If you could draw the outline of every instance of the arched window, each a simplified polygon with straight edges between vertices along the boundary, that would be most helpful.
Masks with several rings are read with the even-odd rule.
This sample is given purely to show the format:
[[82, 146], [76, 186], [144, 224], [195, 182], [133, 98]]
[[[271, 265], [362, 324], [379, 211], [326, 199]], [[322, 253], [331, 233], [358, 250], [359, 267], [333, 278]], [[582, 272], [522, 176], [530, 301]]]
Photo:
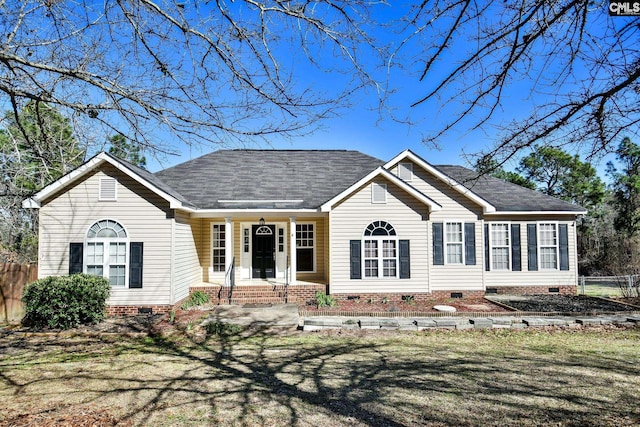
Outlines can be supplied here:
[[374, 221], [367, 226], [364, 231], [363, 242], [364, 276], [369, 278], [380, 277], [397, 277], [398, 253], [398, 241], [394, 227], [389, 223], [385, 221]]
[[93, 224], [89, 229], [86, 236], [85, 245], [85, 273], [107, 278], [113, 287], [124, 287], [127, 283], [127, 276], [129, 259], [129, 242], [127, 233], [123, 226], [116, 221], [108, 219], [104, 219]]

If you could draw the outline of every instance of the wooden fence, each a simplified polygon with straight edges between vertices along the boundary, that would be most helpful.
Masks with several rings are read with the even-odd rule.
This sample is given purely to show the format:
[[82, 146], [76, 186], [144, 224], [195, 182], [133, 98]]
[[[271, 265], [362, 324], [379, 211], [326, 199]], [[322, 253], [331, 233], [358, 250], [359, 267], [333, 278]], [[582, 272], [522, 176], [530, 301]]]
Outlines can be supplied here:
[[25, 285], [37, 279], [37, 264], [31, 264], [5, 263], [0, 263], [0, 323], [15, 322], [19, 322], [24, 315], [24, 308], [21, 299]]

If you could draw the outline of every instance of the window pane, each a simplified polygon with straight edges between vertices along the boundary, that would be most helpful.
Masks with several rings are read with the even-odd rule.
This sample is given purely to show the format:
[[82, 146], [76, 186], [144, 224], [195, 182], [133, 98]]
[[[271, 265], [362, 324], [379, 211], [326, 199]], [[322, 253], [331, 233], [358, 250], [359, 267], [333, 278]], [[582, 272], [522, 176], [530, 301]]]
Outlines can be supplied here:
[[452, 264], [462, 264], [463, 260], [462, 255], [462, 244], [457, 243], [455, 244], [447, 244], [447, 263]]
[[509, 248], [492, 248], [492, 266], [494, 270], [509, 270]]
[[93, 243], [89, 242], [91, 243], [87, 243], [87, 265], [95, 265], [97, 264], [102, 265], [104, 262], [104, 254], [103, 243]]
[[112, 265], [116, 264], [120, 264], [124, 265], [126, 262], [126, 245], [123, 241], [118, 243], [110, 243], [110, 256], [109, 263]]
[[110, 266], [109, 271], [109, 278], [111, 286], [125, 286], [125, 266]]
[[365, 260], [365, 277], [378, 277], [378, 260], [376, 259], [368, 259], [370, 260]]
[[313, 271], [313, 248], [299, 248], [296, 252], [296, 265], [297, 271], [304, 272], [309, 272]]
[[462, 223], [447, 223], [446, 226], [447, 242], [454, 243], [460, 243], [463, 241], [462, 234]]
[[557, 263], [556, 257], [557, 257], [556, 249], [553, 247], [549, 248], [540, 248], [540, 265], [542, 269], [556, 269]]
[[366, 240], [365, 243], [365, 258], [377, 258], [378, 254], [377, 248], [378, 246], [378, 241]]
[[394, 259], [384, 259], [383, 262], [383, 276], [386, 277], [395, 277], [396, 275], [396, 260]]
[[394, 240], [384, 240], [383, 243], [383, 257], [385, 258], [396, 257], [396, 241]]
[[540, 224], [540, 246], [556, 246], [556, 229], [555, 224]]
[[102, 277], [103, 275], [103, 269], [102, 265], [97, 266], [93, 265], [88, 265], [87, 268], [87, 274]]
[[493, 246], [509, 246], [508, 224], [492, 224], [491, 227], [492, 231], [491, 240]]

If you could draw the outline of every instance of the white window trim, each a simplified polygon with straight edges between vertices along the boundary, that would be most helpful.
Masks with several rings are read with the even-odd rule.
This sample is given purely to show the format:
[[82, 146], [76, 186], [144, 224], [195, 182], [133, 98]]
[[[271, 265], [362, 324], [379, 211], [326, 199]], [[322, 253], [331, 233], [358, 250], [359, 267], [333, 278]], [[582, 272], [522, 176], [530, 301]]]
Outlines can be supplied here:
[[[307, 274], [312, 274], [317, 272], [316, 259], [316, 250], [317, 242], [316, 238], [317, 234], [317, 226], [316, 222], [306, 221], [308, 222], [296, 222], [296, 228], [295, 232], [296, 242], [296, 252], [298, 248], [297, 244], [297, 240], [298, 226], [303, 225], [313, 225], [313, 237], [312, 242], [313, 246], [311, 247], [312, 251], [313, 261], [313, 271], [301, 271], [296, 269], [296, 273]], [[310, 247], [306, 246], [302, 248], [308, 249]], [[276, 244], [277, 246], [277, 241]]]
[[[101, 218], [91, 223], [85, 232], [83, 246], [83, 273], [87, 274], [88, 268], [87, 260], [89, 243], [102, 243], [103, 247], [103, 272], [102, 276], [109, 281], [110, 258], [109, 253], [110, 243], [125, 243], [125, 281], [124, 286], [111, 285], [112, 289], [129, 289], [129, 274], [130, 262], [129, 258], [130, 252], [130, 241], [129, 234], [127, 230], [120, 221], [112, 218]], [[123, 229], [127, 237], [86, 237], [93, 225], [105, 220], [109, 220], [118, 223]]]
[[[412, 181], [414, 176], [413, 167], [413, 163], [409, 162], [399, 162], [397, 168], [398, 166], [398, 177], [402, 179], [407, 182], [411, 182]], [[407, 168], [405, 169], [409, 171], [409, 177], [404, 179], [401, 175], [400, 170], [401, 165]]]
[[[227, 256], [226, 251], [226, 239], [229, 237], [226, 235], [225, 222], [221, 221], [216, 221], [210, 223], [210, 256], [209, 271], [210, 275], [215, 276], [219, 276], [224, 277], [226, 274]], [[214, 268], [213, 255], [214, 251], [214, 226], [221, 226], [225, 233], [225, 239], [223, 242], [223, 246], [215, 248], [224, 250], [225, 260], [225, 268], [223, 268], [223, 271], [215, 271]]]
[[[449, 265], [464, 266], [466, 262], [465, 255], [466, 251], [465, 242], [465, 221], [459, 220], [447, 220], [443, 222], [443, 248], [444, 264]], [[449, 262], [448, 257], [447, 244], [460, 244], [460, 242], [449, 242], [447, 239], [447, 224], [458, 224], [458, 222], [461, 226], [462, 238], [461, 246], [462, 244], [462, 259], [460, 263], [456, 262]]]
[[[536, 224], [537, 244], [536, 248], [537, 252], [537, 263], [539, 271], [559, 271], [559, 266], [560, 262], [559, 255], [559, 221], [537, 221]], [[555, 226], [555, 233], [556, 237], [555, 250], [556, 257], [555, 258], [556, 262], [555, 268], [542, 268], [541, 251], [542, 247], [541, 240], [541, 225], [545, 225], [547, 224]], [[553, 247], [551, 246], [543, 246], [546, 247]]]
[[[100, 177], [99, 180], [98, 197], [98, 201], [117, 201], [118, 193], [118, 182], [116, 178], [110, 177]], [[114, 197], [112, 198], [106, 198], [102, 197], [103, 183], [108, 182], [113, 182], [114, 188]]]
[[[395, 232], [395, 228], [389, 221], [383, 220], [374, 220], [365, 226], [361, 238], [361, 264], [362, 278], [375, 280], [394, 279], [399, 277], [400, 264], [399, 257], [399, 238], [396, 230], [396, 235], [382, 235], [378, 236], [370, 235], [365, 235], [366, 230], [370, 224], [376, 221], [382, 221], [390, 225]], [[369, 258], [365, 257], [365, 241], [378, 241], [377, 245], [378, 275], [376, 276], [366, 276], [366, 260], [375, 258]], [[396, 267], [394, 276], [384, 276], [384, 259], [392, 259], [390, 258], [385, 258], [383, 254], [384, 250], [384, 241], [395, 241], [395, 261]]]
[[[373, 182], [371, 186], [371, 203], [374, 204], [386, 204], [387, 202], [387, 184], [382, 184], [374, 182]], [[378, 200], [380, 201], [375, 200], [375, 188], [377, 187], [381, 187], [384, 191], [384, 200]]]
[[[512, 270], [512, 257], [511, 248], [512, 244], [511, 227], [511, 223], [509, 222], [499, 221], [501, 222], [487, 222], [488, 226], [489, 240], [489, 261], [490, 271], [503, 272]], [[508, 243], [507, 247], [508, 255], [508, 269], [498, 269], [494, 268], [493, 259], [493, 251], [495, 246], [493, 240], [492, 225], [507, 225], [507, 233]]]

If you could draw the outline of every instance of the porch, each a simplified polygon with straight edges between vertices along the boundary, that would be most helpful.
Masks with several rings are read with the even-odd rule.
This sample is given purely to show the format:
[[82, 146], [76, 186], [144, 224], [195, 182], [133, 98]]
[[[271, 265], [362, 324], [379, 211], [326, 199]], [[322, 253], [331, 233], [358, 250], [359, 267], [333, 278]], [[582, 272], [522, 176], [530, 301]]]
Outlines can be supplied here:
[[214, 304], [271, 304], [292, 303], [305, 305], [306, 301], [313, 299], [318, 290], [326, 293], [328, 285], [324, 283], [298, 280], [294, 286], [282, 279], [242, 279], [230, 284], [223, 281], [204, 282], [190, 287], [190, 293], [197, 291], [203, 292], [209, 296], [210, 301]]

